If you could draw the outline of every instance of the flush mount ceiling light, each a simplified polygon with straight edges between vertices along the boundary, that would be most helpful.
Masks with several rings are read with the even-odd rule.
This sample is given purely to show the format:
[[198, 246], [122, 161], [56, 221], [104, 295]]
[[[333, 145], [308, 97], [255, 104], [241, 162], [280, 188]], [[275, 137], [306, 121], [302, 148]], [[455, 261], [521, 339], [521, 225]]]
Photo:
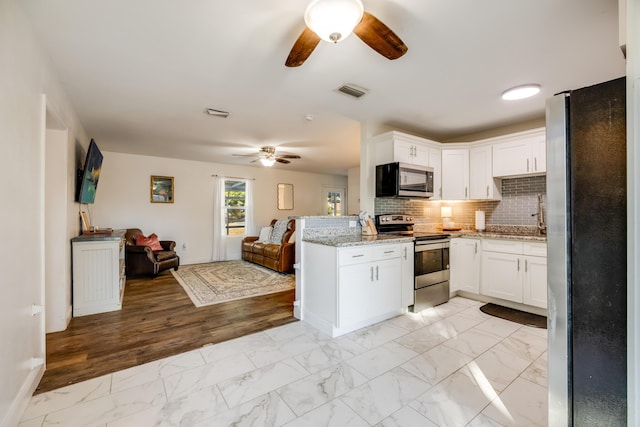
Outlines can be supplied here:
[[206, 111], [207, 114], [213, 116], [219, 117], [226, 118], [228, 117], [230, 113], [225, 111], [218, 110], [211, 108], [207, 108]]
[[271, 157], [262, 157], [264, 158], [260, 158], [259, 160], [263, 166], [268, 167], [270, 167], [274, 165], [275, 161], [275, 159]]
[[362, 19], [364, 12], [364, 7], [361, 0], [313, 0], [307, 7], [304, 16], [306, 25], [322, 39], [328, 41], [336, 43], [345, 38], [352, 33], [355, 27]]
[[534, 96], [540, 92], [540, 85], [536, 84], [527, 84], [508, 89], [502, 93], [502, 100], [517, 100], [526, 98]]

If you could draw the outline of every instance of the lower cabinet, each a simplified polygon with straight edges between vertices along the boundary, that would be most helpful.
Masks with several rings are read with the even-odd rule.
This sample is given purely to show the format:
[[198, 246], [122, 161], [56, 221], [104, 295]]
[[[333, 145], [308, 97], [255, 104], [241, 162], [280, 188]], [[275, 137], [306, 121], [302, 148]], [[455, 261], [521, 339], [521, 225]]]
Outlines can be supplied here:
[[[326, 333], [334, 337], [397, 315], [406, 310], [409, 296], [407, 292], [407, 280], [411, 280], [410, 284], [413, 290], [413, 244], [375, 244], [343, 248], [338, 248], [303, 242], [303, 257], [301, 265], [303, 277], [303, 287], [302, 306], [303, 320], [307, 321]], [[407, 273], [411, 273], [411, 278], [406, 277]], [[409, 271], [408, 262], [412, 265]]]
[[124, 258], [125, 254], [124, 243], [125, 230], [116, 230], [106, 235], [82, 235], [72, 239], [72, 277], [73, 317], [112, 311], [121, 310], [126, 278]]
[[481, 270], [480, 265], [482, 251], [480, 239], [462, 238], [453, 238], [450, 244], [450, 279], [451, 291], [455, 291], [460, 290], [476, 294], [480, 294], [480, 274]]
[[546, 243], [483, 239], [481, 294], [547, 309]]

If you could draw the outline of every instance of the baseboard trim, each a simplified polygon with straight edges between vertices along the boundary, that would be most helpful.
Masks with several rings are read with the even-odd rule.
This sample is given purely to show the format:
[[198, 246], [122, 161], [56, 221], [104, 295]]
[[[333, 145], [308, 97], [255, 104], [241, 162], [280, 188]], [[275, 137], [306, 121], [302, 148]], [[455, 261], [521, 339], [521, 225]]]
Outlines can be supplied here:
[[42, 364], [30, 371], [22, 386], [14, 399], [11, 403], [5, 416], [0, 422], [0, 427], [12, 427], [16, 426], [20, 423], [22, 416], [28, 405], [31, 398], [44, 374], [45, 368], [44, 364]]

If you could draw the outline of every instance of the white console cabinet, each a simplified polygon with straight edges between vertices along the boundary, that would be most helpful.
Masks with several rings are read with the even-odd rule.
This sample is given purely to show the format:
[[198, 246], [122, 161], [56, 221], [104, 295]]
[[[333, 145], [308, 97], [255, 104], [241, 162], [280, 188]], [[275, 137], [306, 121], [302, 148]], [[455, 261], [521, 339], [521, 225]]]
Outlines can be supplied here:
[[82, 235], [72, 239], [72, 252], [73, 272], [72, 277], [73, 299], [72, 304], [74, 317], [112, 311], [121, 310], [126, 278], [125, 273], [125, 258], [124, 240], [125, 230], [115, 230], [111, 233], [103, 235]]

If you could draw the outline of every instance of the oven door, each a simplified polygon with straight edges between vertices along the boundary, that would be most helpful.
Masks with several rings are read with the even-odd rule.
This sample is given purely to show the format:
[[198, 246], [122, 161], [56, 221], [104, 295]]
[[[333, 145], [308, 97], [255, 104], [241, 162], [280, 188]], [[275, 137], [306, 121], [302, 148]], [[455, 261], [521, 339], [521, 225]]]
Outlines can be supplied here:
[[443, 282], [448, 281], [450, 276], [449, 263], [449, 240], [442, 242], [416, 243], [415, 248], [414, 268], [415, 280], [415, 288], [417, 289]]

